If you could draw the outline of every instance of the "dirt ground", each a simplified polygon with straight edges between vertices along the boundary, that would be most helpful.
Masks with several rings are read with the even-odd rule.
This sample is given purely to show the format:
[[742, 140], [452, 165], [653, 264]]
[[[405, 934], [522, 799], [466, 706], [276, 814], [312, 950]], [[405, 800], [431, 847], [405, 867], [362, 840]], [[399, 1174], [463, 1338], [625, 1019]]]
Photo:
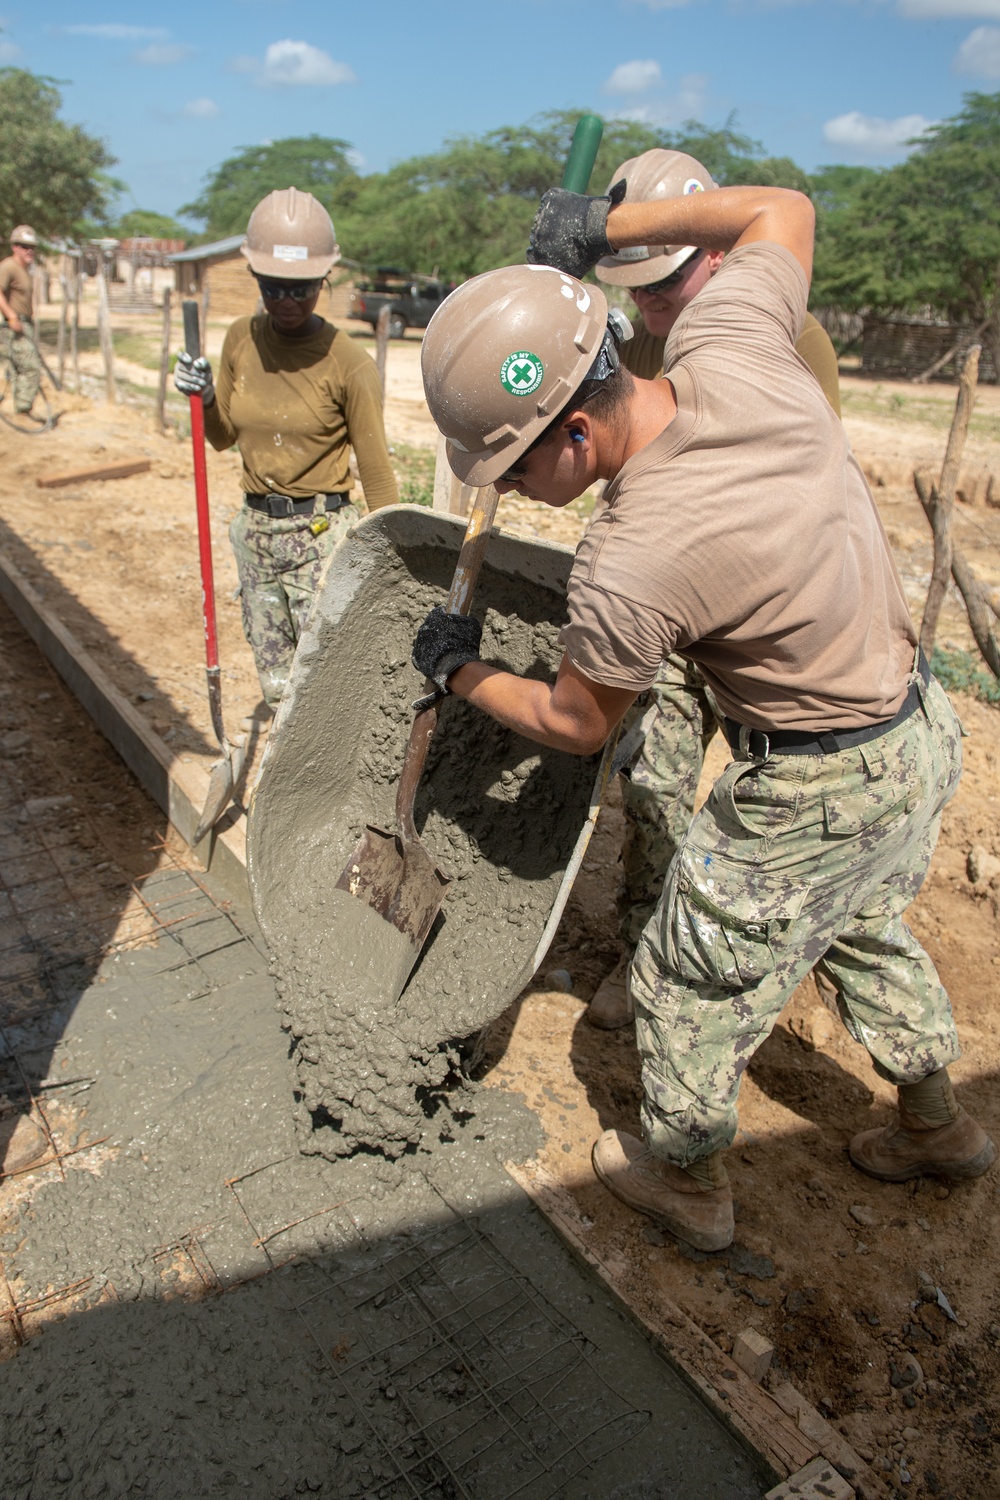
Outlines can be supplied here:
[[[622, 813], [612, 796], [546, 968], [570, 971], [572, 992], [540, 987], [521, 999], [495, 1036], [487, 1082], [524, 1092], [549, 1135], [540, 1162], [571, 1193], [600, 1258], [618, 1264], [622, 1284], [638, 1308], [665, 1292], [726, 1348], [749, 1325], [775, 1342], [775, 1361], [900, 1494], [990, 1500], [1000, 1492], [1000, 1309], [992, 1251], [1000, 1230], [999, 1174], [950, 1189], [929, 1182], [884, 1187], [854, 1173], [844, 1151], [850, 1133], [887, 1118], [891, 1096], [809, 981], [801, 987], [744, 1081], [738, 1144], [729, 1157], [738, 1204], [737, 1253], [718, 1258], [687, 1254], [602, 1192], [589, 1169], [589, 1144], [608, 1125], [636, 1129], [639, 1082], [633, 1038], [594, 1032], [583, 1019], [585, 1003], [618, 954], [615, 915]], [[113, 408], [96, 402], [96, 355], [83, 355], [85, 393], [57, 398], [65, 413], [54, 432], [30, 440], [0, 428], [0, 549], [16, 563], [180, 757], [213, 758], [204, 682], [193, 499], [183, 406], [171, 403], [170, 417], [182, 430], [154, 433], [148, 397], [150, 369], [122, 359], [125, 402]], [[1000, 720], [996, 708], [961, 693], [955, 699], [968, 734], [963, 785], [948, 812], [931, 875], [909, 918], [939, 967], [953, 999], [965, 1054], [953, 1072], [961, 1101], [1000, 1138], [997, 1070], [1000, 982], [999, 881], [970, 880], [969, 856], [974, 847], [1000, 857]], [[844, 377], [845, 426], [870, 478], [917, 619], [931, 569], [929, 531], [909, 481], [912, 468], [941, 462], [954, 399], [954, 388], [873, 382]], [[226, 718], [233, 730], [255, 713], [260, 697], [250, 653], [242, 637], [226, 528], [240, 500], [237, 457], [208, 454]], [[410, 338], [389, 348], [386, 423], [401, 477], [425, 476], [434, 435], [419, 393], [419, 341]], [[961, 503], [956, 512], [956, 538], [988, 585], [1000, 586], [1000, 509]], [[587, 501], [559, 514], [521, 500], [506, 500], [499, 517], [507, 528], [574, 544], [586, 523]], [[981, 390], [967, 449], [966, 467], [992, 470], [1000, 493], [1000, 388]], [[37, 475], [134, 455], [151, 459], [152, 472], [134, 479], [41, 491]], [[949, 592], [937, 641], [945, 649], [968, 650], [973, 642], [954, 591]], [[719, 769], [725, 757], [715, 744], [706, 770]], [[219, 347], [222, 329], [212, 329], [208, 348]]]

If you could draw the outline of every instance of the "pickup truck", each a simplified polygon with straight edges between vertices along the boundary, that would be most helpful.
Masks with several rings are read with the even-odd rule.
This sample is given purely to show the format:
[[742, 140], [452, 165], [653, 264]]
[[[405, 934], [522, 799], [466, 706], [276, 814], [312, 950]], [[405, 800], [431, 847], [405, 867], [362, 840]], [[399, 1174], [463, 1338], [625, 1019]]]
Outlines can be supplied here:
[[373, 279], [358, 283], [349, 295], [348, 317], [366, 321], [375, 329], [380, 311], [386, 305], [390, 306], [389, 334], [390, 338], [403, 338], [408, 327], [426, 328], [433, 314], [455, 286], [435, 279], [389, 269], [379, 269]]

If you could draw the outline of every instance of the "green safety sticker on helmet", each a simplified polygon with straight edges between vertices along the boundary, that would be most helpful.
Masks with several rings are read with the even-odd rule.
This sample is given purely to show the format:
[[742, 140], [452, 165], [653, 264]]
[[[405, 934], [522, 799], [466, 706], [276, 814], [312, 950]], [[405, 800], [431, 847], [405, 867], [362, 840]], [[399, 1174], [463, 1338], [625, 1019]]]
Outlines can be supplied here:
[[542, 382], [544, 374], [544, 366], [538, 355], [526, 350], [520, 350], [510, 354], [504, 361], [500, 371], [500, 381], [505, 390], [512, 395], [517, 397], [530, 395], [538, 389]]

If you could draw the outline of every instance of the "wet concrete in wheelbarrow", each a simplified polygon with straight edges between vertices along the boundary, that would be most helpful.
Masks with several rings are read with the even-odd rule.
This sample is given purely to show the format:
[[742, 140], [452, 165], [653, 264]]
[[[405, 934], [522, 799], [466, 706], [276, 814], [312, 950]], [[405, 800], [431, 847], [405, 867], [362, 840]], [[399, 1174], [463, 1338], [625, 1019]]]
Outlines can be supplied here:
[[458, 1090], [443, 1100], [418, 1149], [395, 1162], [364, 1152], [334, 1161], [297, 1152], [288, 1047], [254, 921], [193, 867], [153, 809], [9, 620], [0, 619], [0, 700], [12, 713], [0, 745], [0, 880], [7, 915], [0, 931], [0, 1048], [6, 1113], [30, 1111], [50, 1142], [43, 1162], [0, 1183], [0, 1490], [5, 1500], [246, 1495], [271, 1500], [297, 1495], [504, 1499], [508, 1497], [757, 1497], [771, 1480], [561, 1246], [498, 1163], [535, 1148], [539, 1128], [520, 1100]]
[[[451, 883], [418, 965], [397, 1004], [392, 987], [400, 940], [389, 922], [336, 884], [366, 824], [393, 829], [395, 790], [421, 681], [409, 662], [413, 636], [427, 611], [446, 597], [465, 523], [410, 506], [367, 517], [336, 550], [271, 735], [249, 820], [247, 860], [256, 911], [274, 958], [297, 1070], [301, 1148], [336, 1156], [364, 1146], [392, 1157], [418, 1145], [425, 1130], [428, 1099], [461, 1068], [484, 1028], [501, 1014], [532, 976], [536, 949], [589, 804], [598, 760], [543, 749], [455, 698], [446, 698], [415, 803], [417, 832]], [[522, 675], [552, 680], [562, 654], [557, 635], [565, 619], [565, 588], [572, 559], [570, 549], [493, 533], [472, 606], [483, 623], [482, 658]]]

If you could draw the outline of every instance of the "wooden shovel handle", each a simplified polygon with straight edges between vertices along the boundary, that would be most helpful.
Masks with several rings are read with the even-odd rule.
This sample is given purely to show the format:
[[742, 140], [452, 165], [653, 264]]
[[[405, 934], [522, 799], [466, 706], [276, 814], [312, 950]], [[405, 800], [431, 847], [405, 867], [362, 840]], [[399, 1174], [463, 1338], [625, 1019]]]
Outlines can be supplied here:
[[[492, 484], [478, 490], [469, 516], [465, 535], [445, 606], [447, 614], [466, 616], [470, 613], [473, 598], [500, 497]], [[415, 715], [405, 753], [396, 795], [396, 818], [399, 834], [404, 844], [417, 839], [413, 816], [414, 799], [438, 721], [440, 698]], [[427, 679], [424, 692], [436, 692], [436, 685]]]

